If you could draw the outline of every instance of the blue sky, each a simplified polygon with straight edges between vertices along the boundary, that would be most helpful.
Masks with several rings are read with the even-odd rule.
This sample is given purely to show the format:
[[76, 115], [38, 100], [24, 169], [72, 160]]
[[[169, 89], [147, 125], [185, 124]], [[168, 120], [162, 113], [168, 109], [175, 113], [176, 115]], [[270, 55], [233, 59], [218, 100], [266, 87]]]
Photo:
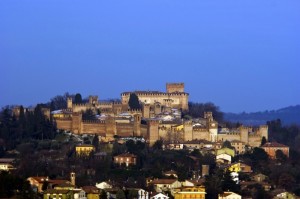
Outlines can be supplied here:
[[184, 82], [191, 101], [198, 102], [213, 102], [226, 112], [259, 111], [270, 110], [293, 105], [300, 104], [300, 0], [279, 0], [245, 0], [241, 1], [225, 0], [148, 0], [111, 0], [107, 1], [95, 0], [86, 1], [74, 0], [0, 0], [0, 107], [10, 104], [22, 104], [26, 106], [48, 101], [56, 95], [79, 92], [83, 96], [98, 95], [100, 99], [119, 98], [121, 92], [135, 90], [158, 90], [165, 91], [165, 82]]

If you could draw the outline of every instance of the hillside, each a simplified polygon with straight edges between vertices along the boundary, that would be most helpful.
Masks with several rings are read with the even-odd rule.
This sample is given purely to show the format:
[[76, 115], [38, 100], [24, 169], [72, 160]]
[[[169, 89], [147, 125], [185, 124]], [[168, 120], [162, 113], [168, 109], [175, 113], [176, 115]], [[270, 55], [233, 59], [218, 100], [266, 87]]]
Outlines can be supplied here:
[[279, 119], [281, 120], [283, 124], [296, 124], [300, 125], [300, 105], [295, 105], [297, 106], [291, 106], [284, 108], [276, 110], [260, 112], [248, 113], [244, 113], [246, 112], [235, 114], [237, 113], [224, 113], [224, 120], [232, 122], [237, 122], [242, 123], [246, 125], [257, 125], [264, 124], [268, 121], [272, 120]]

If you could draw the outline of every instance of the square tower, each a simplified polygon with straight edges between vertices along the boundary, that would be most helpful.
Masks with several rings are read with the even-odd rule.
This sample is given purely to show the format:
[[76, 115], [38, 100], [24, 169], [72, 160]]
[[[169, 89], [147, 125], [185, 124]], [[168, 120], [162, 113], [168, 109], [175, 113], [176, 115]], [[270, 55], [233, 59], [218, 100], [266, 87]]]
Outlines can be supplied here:
[[167, 83], [166, 86], [167, 93], [183, 92], [184, 92], [184, 83]]

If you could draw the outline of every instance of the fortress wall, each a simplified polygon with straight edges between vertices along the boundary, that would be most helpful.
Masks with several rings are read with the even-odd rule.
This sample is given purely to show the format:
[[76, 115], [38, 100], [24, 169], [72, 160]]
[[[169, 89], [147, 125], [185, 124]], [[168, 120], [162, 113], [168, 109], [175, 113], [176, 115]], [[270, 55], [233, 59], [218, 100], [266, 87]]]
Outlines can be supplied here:
[[134, 129], [133, 128], [133, 124], [131, 123], [125, 124], [127, 123], [118, 123], [116, 129], [117, 127], [117, 135], [120, 136], [124, 137], [133, 136]]
[[83, 123], [82, 121], [82, 133], [100, 134], [105, 134], [106, 132], [106, 124], [102, 122], [88, 122], [84, 121]]
[[253, 147], [259, 147], [261, 143], [262, 137], [259, 135], [249, 135], [249, 137], [248, 144]]
[[70, 131], [72, 131], [72, 120], [70, 119], [59, 119], [55, 120], [58, 130], [59, 129]]
[[113, 107], [113, 103], [100, 103], [99, 105], [100, 109], [112, 109]]
[[193, 140], [196, 139], [200, 140], [201, 139], [210, 140], [209, 132], [205, 129], [206, 130], [202, 129], [204, 130], [193, 130]]
[[117, 126], [117, 135], [122, 137], [126, 137], [133, 136], [133, 124], [129, 123], [130, 124], [118, 123]]
[[73, 105], [73, 112], [80, 112], [85, 111], [90, 108], [91, 108], [88, 104], [84, 104], [80, 105], [76, 104], [77, 105]]
[[217, 136], [217, 140], [220, 141], [226, 141], [226, 140], [230, 141], [235, 140], [239, 140], [241, 139], [240, 134], [241, 133], [227, 133], [225, 134], [218, 134]]
[[148, 129], [148, 125], [142, 124], [141, 124], [141, 136], [145, 138], [146, 139], [147, 139]]

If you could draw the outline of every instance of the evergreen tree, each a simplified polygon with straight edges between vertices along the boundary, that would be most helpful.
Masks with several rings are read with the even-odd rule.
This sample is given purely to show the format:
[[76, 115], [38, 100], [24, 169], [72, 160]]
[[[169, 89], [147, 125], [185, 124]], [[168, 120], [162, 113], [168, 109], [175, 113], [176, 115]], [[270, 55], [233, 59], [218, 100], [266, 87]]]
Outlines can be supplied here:
[[131, 93], [130, 96], [128, 103], [128, 104], [131, 110], [132, 109], [141, 109], [141, 105], [140, 105], [138, 96], [134, 93]]
[[92, 139], [92, 144], [95, 148], [96, 151], [100, 150], [99, 149], [99, 140], [98, 135], [95, 134], [93, 140]]
[[118, 192], [117, 190], [116, 197], [118, 199], [126, 199], [125, 192], [123, 190], [119, 190]]
[[77, 93], [75, 96], [75, 98], [74, 103], [77, 104], [82, 103], [82, 97], [80, 93]]
[[263, 136], [261, 142], [261, 146], [263, 146], [267, 141], [265, 136]]

